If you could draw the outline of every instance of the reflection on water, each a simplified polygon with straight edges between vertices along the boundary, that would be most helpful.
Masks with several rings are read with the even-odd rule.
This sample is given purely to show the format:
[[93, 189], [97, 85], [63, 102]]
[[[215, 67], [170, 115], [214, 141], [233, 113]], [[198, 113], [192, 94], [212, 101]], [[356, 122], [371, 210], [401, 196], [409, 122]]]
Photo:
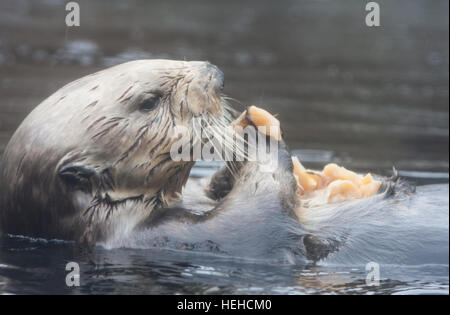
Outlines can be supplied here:
[[[46, 293], [86, 294], [90, 293], [103, 294], [320, 294], [324, 293], [353, 294], [448, 294], [448, 265], [421, 265], [413, 266], [383, 265], [380, 286], [375, 287], [366, 285], [366, 274], [365, 267], [361, 265], [331, 265], [323, 264], [316, 266], [269, 265], [259, 262], [234, 259], [210, 255], [178, 251], [154, 250], [107, 250], [95, 248], [95, 265], [86, 262], [86, 257], [80, 257], [72, 244], [63, 244], [56, 242], [46, 242], [10, 237], [2, 241], [2, 262], [0, 266], [0, 292], [21, 294]], [[81, 286], [77, 288], [69, 288], [65, 286], [65, 264], [70, 261], [81, 262]]]
[[[281, 3], [268, 0], [211, 2], [206, 0], [176, 3], [164, 1], [81, 1], [81, 27], [68, 29], [64, 25], [64, 0], [7, 0], [0, 2], [0, 152], [2, 152], [10, 136], [30, 110], [59, 87], [81, 76], [111, 65], [139, 58], [164, 58], [211, 61], [222, 69], [226, 76], [226, 93], [244, 104], [254, 104], [278, 114], [289, 145], [306, 165], [317, 168], [332, 160], [350, 168], [387, 174], [394, 164], [404, 176], [422, 184], [448, 181], [449, 157], [449, 102], [448, 1], [379, 1], [382, 12], [381, 27], [368, 29], [364, 24], [364, 1], [287, 1]], [[84, 283], [79, 289], [67, 289], [64, 284], [66, 261], [88, 261], [78, 255], [71, 244], [13, 238], [2, 239], [0, 262], [0, 292], [15, 293], [277, 293], [448, 293], [448, 265], [404, 266], [385, 266], [385, 279], [378, 288], [365, 287], [365, 266], [275, 266], [181, 252], [96, 249], [96, 267], [86, 263], [82, 266]], [[194, 170], [193, 176], [205, 176], [215, 168], [204, 164]]]

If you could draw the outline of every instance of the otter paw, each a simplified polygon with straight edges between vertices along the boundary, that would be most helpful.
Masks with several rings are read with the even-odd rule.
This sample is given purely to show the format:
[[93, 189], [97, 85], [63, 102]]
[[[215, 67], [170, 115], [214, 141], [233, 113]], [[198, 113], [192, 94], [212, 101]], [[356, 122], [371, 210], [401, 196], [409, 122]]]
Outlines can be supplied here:
[[239, 116], [233, 124], [233, 127], [240, 127], [244, 128], [248, 126], [255, 126], [262, 133], [272, 137], [278, 141], [280, 141], [282, 137], [281, 134], [280, 121], [271, 114], [265, 110], [255, 106], [251, 106]]

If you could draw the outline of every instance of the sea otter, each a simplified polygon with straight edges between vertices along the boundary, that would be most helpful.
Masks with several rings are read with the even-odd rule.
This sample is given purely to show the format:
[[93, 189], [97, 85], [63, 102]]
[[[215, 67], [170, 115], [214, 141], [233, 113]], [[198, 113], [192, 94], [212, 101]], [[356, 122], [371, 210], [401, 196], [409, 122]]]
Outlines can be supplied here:
[[[298, 258], [317, 261], [353, 241], [348, 229], [351, 220], [368, 223], [375, 213], [380, 216], [380, 207], [387, 208], [408, 194], [396, 178], [390, 179], [363, 177], [334, 165], [329, 165], [321, 172], [307, 171], [290, 153], [283, 139], [279, 123], [271, 114], [252, 106], [239, 116], [229, 107], [221, 93], [224, 86], [223, 73], [211, 63], [163, 60], [138, 60], [119, 65], [87, 76], [66, 85], [36, 107], [19, 127], [7, 146], [0, 164], [0, 228], [4, 233], [74, 240], [89, 247], [99, 242], [108, 247], [158, 247], [207, 251], [242, 257], [282, 259], [292, 261]], [[200, 181], [188, 178], [194, 161], [172, 159], [171, 149], [181, 136], [177, 131], [180, 126], [187, 130], [190, 142], [204, 144], [204, 139], [191, 128], [194, 119], [218, 132], [243, 126], [257, 129], [258, 142], [276, 139], [275, 168], [268, 172], [259, 161], [228, 161], [225, 166], [210, 178]], [[274, 125], [275, 129], [260, 133], [259, 127]]]

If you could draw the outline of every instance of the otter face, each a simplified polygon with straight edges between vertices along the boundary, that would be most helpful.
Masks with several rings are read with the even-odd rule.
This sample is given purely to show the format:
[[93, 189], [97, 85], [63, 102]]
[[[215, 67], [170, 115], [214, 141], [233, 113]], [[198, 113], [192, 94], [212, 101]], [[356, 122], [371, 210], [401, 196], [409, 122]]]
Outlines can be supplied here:
[[141, 199], [147, 203], [164, 203], [177, 195], [187, 180], [193, 162], [173, 161], [170, 155], [171, 145], [181, 136], [174, 133], [176, 127], [183, 126], [192, 131], [192, 118], [208, 115], [215, 117], [223, 117], [223, 111], [220, 93], [223, 88], [223, 74], [217, 67], [206, 62], [194, 62], [159, 60], [142, 60], [127, 63], [96, 73], [69, 84], [58, 92], [60, 100], [51, 110], [55, 111], [56, 106], [60, 111], [56, 119], [60, 125], [62, 116], [65, 123], [64, 130], [70, 130], [71, 135], [63, 131], [58, 146], [65, 148], [66, 153], [58, 163], [56, 171], [65, 184], [93, 195], [99, 200], [113, 204], [123, 202], [130, 199]]

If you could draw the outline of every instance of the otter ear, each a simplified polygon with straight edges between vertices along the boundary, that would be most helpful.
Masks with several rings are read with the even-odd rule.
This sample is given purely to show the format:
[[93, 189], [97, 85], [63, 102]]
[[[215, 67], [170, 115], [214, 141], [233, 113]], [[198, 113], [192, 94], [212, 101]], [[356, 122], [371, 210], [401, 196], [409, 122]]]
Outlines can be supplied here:
[[91, 185], [90, 178], [98, 176], [96, 170], [86, 166], [80, 165], [67, 165], [60, 168], [58, 172], [59, 175], [63, 181], [72, 186], [78, 187], [82, 189], [88, 189]]

